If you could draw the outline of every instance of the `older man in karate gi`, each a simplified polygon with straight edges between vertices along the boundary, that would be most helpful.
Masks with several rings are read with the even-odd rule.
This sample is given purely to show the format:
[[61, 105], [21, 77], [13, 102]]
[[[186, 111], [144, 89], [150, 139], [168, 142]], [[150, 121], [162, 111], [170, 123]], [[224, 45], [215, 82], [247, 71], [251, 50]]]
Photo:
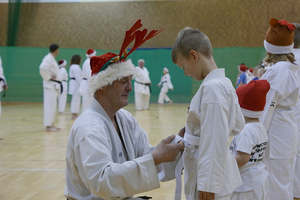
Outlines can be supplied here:
[[149, 73], [146, 67], [144, 67], [145, 63], [146, 62], [142, 59], [139, 59], [138, 61], [138, 65], [136, 68], [136, 72], [134, 86], [135, 98], [135, 102], [136, 110], [147, 110], [149, 109], [150, 93], [150, 89], [151, 81], [149, 75]]
[[39, 67], [40, 74], [43, 80], [44, 105], [44, 122], [43, 122], [47, 132], [55, 132], [61, 130], [53, 125], [55, 118], [57, 103], [57, 99], [59, 95], [62, 91], [62, 85], [61, 80], [59, 74], [59, 68], [57, 63], [55, 59], [59, 52], [59, 46], [56, 44], [51, 44], [49, 48], [50, 52], [43, 58], [42, 62]]
[[[138, 197], [134, 198], [132, 196], [136, 194], [151, 190], [159, 187], [159, 180], [166, 181], [175, 178], [174, 170], [180, 156], [178, 153], [184, 148], [184, 144], [181, 142], [169, 144], [175, 136], [170, 136], [163, 140], [155, 147], [151, 146], [146, 133], [139, 125], [134, 117], [127, 111], [122, 108], [128, 104], [128, 97], [129, 93], [132, 89], [131, 81], [135, 72], [135, 68], [131, 61], [125, 58], [134, 51], [134, 47], [128, 54], [124, 54], [126, 46], [120, 50], [119, 55], [109, 52], [101, 56], [95, 56], [91, 58], [91, 64], [92, 76], [90, 82], [90, 89], [94, 93], [94, 97], [88, 109], [83, 112], [76, 120], [73, 125], [69, 134], [66, 157], [66, 182], [65, 195], [69, 200], [80, 199], [90, 200], [119, 199], [143, 199]], [[133, 37], [137, 40], [145, 38], [136, 37], [136, 31], [141, 25], [139, 19], [132, 28], [127, 31], [123, 46]], [[148, 34], [147, 39], [152, 37], [159, 33], [157, 30]], [[158, 179], [158, 172], [162, 172], [160, 177]], [[135, 42], [140, 44], [140, 41]]]
[[[2, 66], [2, 62], [1, 57], [0, 55], [0, 94], [3, 90], [7, 90], [8, 88], [6, 81], [6, 78], [5, 78]], [[0, 97], [0, 117], [1, 115], [2, 110], [1, 101], [1, 95]]]

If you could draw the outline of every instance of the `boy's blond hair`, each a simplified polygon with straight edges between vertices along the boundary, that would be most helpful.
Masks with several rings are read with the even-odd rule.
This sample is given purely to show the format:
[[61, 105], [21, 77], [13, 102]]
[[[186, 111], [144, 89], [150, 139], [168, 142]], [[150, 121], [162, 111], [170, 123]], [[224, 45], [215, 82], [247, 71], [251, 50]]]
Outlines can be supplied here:
[[199, 30], [188, 27], [186, 27], [178, 33], [177, 37], [174, 44], [172, 51], [172, 59], [174, 63], [176, 63], [178, 54], [180, 53], [183, 57], [188, 58], [191, 50], [198, 52], [207, 57], [211, 57], [212, 55], [212, 47], [209, 39], [208, 36]]
[[295, 25], [296, 29], [294, 29], [295, 36], [294, 37], [294, 48], [299, 48], [300, 46], [300, 24], [298, 23], [292, 23]]

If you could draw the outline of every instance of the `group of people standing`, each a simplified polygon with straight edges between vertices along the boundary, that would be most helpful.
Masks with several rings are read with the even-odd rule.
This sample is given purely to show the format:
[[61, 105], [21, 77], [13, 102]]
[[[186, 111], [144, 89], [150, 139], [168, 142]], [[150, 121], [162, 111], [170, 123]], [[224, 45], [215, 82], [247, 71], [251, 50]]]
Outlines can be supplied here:
[[81, 56], [77, 54], [72, 56], [70, 63], [69, 76], [66, 69], [67, 65], [67, 60], [59, 60], [57, 64], [55, 58], [59, 52], [59, 46], [56, 44], [52, 44], [49, 48], [50, 52], [44, 57], [40, 65], [40, 74], [43, 79], [44, 108], [44, 126], [46, 127], [46, 131], [51, 132], [55, 132], [61, 130], [53, 125], [55, 119], [57, 104], [58, 99], [58, 110], [60, 114], [64, 114], [66, 106], [67, 100], [67, 94], [72, 95], [71, 105], [71, 109], [72, 119], [76, 119], [80, 111], [81, 97], [82, 95], [82, 112], [87, 108], [92, 99], [92, 94], [89, 89], [88, 81], [91, 77], [90, 60], [91, 57], [96, 55], [96, 51], [92, 49], [88, 49], [86, 53], [86, 60], [83, 62], [82, 71], [80, 66], [81, 62]]

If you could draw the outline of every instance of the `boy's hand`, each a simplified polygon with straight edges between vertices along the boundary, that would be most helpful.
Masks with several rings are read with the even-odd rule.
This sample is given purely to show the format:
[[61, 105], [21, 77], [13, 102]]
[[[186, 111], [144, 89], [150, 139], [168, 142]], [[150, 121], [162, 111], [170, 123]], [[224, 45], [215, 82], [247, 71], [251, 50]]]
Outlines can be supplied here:
[[155, 165], [162, 164], [160, 163], [166, 162], [170, 162], [174, 161], [179, 151], [184, 149], [184, 145], [183, 142], [179, 142], [175, 144], [170, 144], [170, 143], [175, 137], [175, 135], [172, 135], [164, 139], [157, 145], [155, 149], [151, 154], [152, 154]]
[[215, 198], [215, 193], [212, 193], [203, 191], [199, 191], [199, 200], [214, 200]]

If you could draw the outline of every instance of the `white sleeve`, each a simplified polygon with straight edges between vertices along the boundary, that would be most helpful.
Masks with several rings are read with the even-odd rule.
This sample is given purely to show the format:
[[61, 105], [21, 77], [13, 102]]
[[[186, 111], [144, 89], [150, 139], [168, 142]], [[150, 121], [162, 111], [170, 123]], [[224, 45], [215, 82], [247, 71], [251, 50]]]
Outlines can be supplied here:
[[51, 79], [51, 71], [50, 73], [49, 69], [51, 65], [52, 64], [50, 60], [45, 57], [40, 65], [39, 70], [40, 68], [40, 75], [42, 76], [43, 80], [48, 81]]
[[76, 77], [74, 77], [78, 85], [80, 85], [80, 84], [82, 80], [82, 72], [79, 66], [80, 65], [76, 66], [77, 68], [78, 69], [74, 70], [74, 76]]
[[281, 95], [275, 90], [271, 88], [270, 89], [267, 94], [266, 101], [266, 102], [262, 116], [260, 118], [261, 123], [263, 124], [266, 130], [268, 130], [273, 116], [274, 111], [277, 105], [281, 103], [283, 99], [282, 95]]
[[171, 77], [169, 76], [171, 75], [167, 76], [167, 81], [168, 87], [169, 89], [173, 89], [173, 86], [171, 82]]

